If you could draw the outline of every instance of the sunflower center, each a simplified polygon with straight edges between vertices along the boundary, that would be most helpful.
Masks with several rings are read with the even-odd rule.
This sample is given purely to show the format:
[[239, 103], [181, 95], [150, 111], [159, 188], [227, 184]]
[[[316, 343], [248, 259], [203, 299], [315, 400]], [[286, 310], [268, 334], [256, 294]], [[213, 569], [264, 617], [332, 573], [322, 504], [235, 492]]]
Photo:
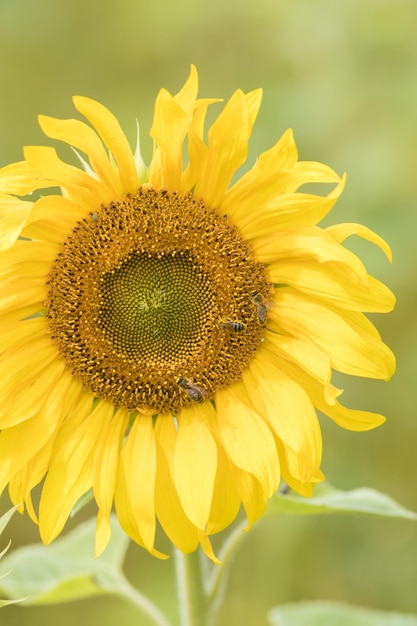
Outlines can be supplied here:
[[127, 196], [123, 201], [110, 203], [77, 223], [50, 269], [48, 295], [45, 304], [52, 338], [70, 370], [90, 392], [128, 409], [154, 413], [179, 410], [182, 406], [212, 398], [217, 390], [238, 380], [259, 346], [266, 321], [266, 308], [263, 303], [271, 291], [264, 267], [255, 260], [249, 246], [228, 219], [192, 196], [141, 188], [137, 194]]
[[98, 324], [104, 334], [119, 353], [138, 358], [151, 359], [157, 357], [162, 364], [176, 360], [179, 364], [192, 355], [200, 339], [214, 302], [214, 297], [210, 290], [209, 278], [197, 272], [193, 260], [187, 255], [166, 255], [160, 256], [134, 253], [121, 262], [119, 267], [104, 275], [99, 298], [101, 303]]

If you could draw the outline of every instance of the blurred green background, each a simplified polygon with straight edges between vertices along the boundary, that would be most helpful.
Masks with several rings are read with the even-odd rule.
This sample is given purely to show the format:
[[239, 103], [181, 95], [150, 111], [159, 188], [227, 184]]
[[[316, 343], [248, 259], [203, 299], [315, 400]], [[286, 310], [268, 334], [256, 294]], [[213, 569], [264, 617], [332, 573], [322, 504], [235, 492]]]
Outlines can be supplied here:
[[[363, 242], [354, 245], [372, 273], [393, 288], [399, 301], [394, 313], [374, 320], [398, 358], [398, 370], [391, 383], [339, 378], [335, 382], [345, 388], [344, 403], [387, 414], [388, 423], [376, 431], [359, 435], [341, 430], [323, 418], [324, 454], [323, 468], [329, 480], [341, 489], [368, 485], [385, 492], [417, 511], [416, 329], [417, 209], [416, 157], [417, 135], [417, 3], [413, 0], [219, 0], [144, 1], [140, 0], [0, 0], [0, 166], [21, 158], [23, 145], [45, 142], [35, 120], [38, 112], [64, 118], [73, 115], [71, 95], [78, 94], [97, 98], [114, 111], [134, 143], [136, 117], [141, 124], [145, 159], [149, 160], [152, 146], [147, 134], [152, 118], [153, 103], [160, 86], [175, 92], [184, 83], [191, 61], [199, 67], [201, 96], [229, 97], [236, 88], [264, 87], [264, 100], [251, 145], [250, 161], [273, 144], [287, 127], [293, 127], [301, 159], [322, 161], [349, 175], [346, 191], [328, 221], [361, 221], [389, 240], [395, 260], [391, 268], [379, 250]], [[221, 614], [219, 625], [263, 626], [267, 609], [275, 604], [304, 599], [335, 599], [382, 609], [417, 613], [417, 526], [411, 522], [369, 518], [318, 517], [261, 521], [248, 536], [233, 568], [227, 604]], [[131, 608], [116, 599], [108, 598], [56, 607], [1, 609], [0, 624], [10, 626], [68, 626], [77, 620], [84, 625], [143, 624]], [[126, 566], [131, 581], [168, 604], [172, 601], [171, 562], [159, 562], [132, 545]], [[12, 536], [14, 546], [37, 541], [37, 528], [25, 517], [17, 516], [2, 537]]]

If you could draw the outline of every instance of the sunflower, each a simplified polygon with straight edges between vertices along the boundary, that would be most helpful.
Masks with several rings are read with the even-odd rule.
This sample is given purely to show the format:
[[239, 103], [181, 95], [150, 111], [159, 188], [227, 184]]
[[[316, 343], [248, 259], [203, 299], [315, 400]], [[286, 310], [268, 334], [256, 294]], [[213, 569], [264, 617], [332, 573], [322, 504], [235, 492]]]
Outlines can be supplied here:
[[[289, 129], [236, 183], [231, 179], [247, 157], [249, 139], [261, 101], [261, 90], [235, 92], [204, 136], [206, 110], [218, 100], [197, 98], [198, 78], [194, 66], [184, 86], [174, 97], [163, 88], [157, 96], [151, 132], [155, 147], [149, 168], [145, 168], [138, 146], [133, 152], [115, 116], [100, 103], [85, 97], [74, 97], [75, 108], [88, 122], [39, 116], [45, 135], [73, 146], [83, 167], [63, 162], [52, 147], [25, 147], [23, 160], [0, 169], [1, 227], [0, 492], [8, 485], [11, 502], [20, 504], [39, 525], [42, 540], [47, 544], [60, 534], [73, 507], [90, 490], [97, 504], [96, 553], [103, 551], [110, 537], [110, 514], [114, 505], [123, 530], [153, 555], [163, 557], [154, 545], [157, 521], [175, 546], [187, 554], [199, 545], [215, 560], [209, 537], [230, 525], [243, 505], [250, 527], [263, 513], [281, 478], [293, 489], [307, 497], [323, 476], [321, 470], [322, 440], [316, 409], [344, 428], [360, 431], [373, 428], [385, 421], [381, 415], [344, 408], [337, 399], [341, 392], [331, 384], [332, 371], [387, 380], [394, 371], [394, 357], [363, 312], [388, 312], [395, 302], [390, 290], [368, 273], [359, 258], [341, 244], [353, 234], [377, 244], [390, 259], [388, 244], [364, 226], [346, 223], [325, 228], [316, 225], [328, 214], [343, 190], [344, 180], [323, 163], [299, 161], [292, 133]], [[306, 182], [331, 185], [325, 197], [298, 190]], [[31, 490], [41, 484], [40, 506], [34, 507]]]

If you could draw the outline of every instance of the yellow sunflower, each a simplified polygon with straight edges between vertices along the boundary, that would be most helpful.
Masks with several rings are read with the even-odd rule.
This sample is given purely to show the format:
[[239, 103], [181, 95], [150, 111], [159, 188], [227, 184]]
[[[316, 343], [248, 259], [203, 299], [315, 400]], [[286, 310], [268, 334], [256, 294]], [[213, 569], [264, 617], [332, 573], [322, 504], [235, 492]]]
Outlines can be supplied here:
[[[110, 538], [109, 516], [114, 503], [120, 523], [132, 539], [156, 556], [164, 556], [154, 547], [157, 520], [173, 544], [186, 553], [200, 545], [214, 559], [209, 536], [229, 526], [243, 504], [249, 526], [260, 517], [282, 478], [295, 490], [306, 496], [323, 476], [320, 470], [322, 442], [316, 408], [348, 430], [367, 430], [384, 422], [383, 416], [342, 407], [336, 398], [342, 393], [331, 384], [332, 369], [349, 374], [388, 380], [394, 371], [394, 357], [363, 312], [388, 312], [395, 301], [390, 289], [368, 274], [360, 259], [341, 244], [353, 233], [378, 244], [390, 259], [388, 244], [364, 226], [347, 223], [325, 228], [316, 225], [328, 214], [343, 190], [344, 180], [323, 163], [299, 161], [290, 129], [240, 179], [232, 183], [233, 174], [246, 160], [250, 135], [261, 101], [261, 90], [234, 93], [204, 137], [205, 115], [215, 99], [197, 99], [198, 75], [194, 67], [182, 89], [174, 97], [163, 88], [157, 96], [151, 134], [155, 146], [149, 169], [144, 166], [138, 146], [133, 153], [114, 115], [100, 103], [86, 97], [74, 97], [74, 106], [90, 123], [40, 116], [40, 124], [46, 136], [68, 143], [78, 152], [83, 168], [63, 162], [52, 147], [25, 147], [24, 161], [0, 169], [1, 229], [0, 492], [8, 485], [12, 503], [22, 503], [39, 526], [42, 539], [47, 544], [59, 534], [76, 502], [91, 489], [98, 507], [96, 550], [100, 554]], [[298, 191], [306, 183], [330, 183], [326, 197]], [[31, 191], [58, 187], [58, 192], [30, 200]], [[42, 482], [38, 512], [32, 502], [31, 491]]]

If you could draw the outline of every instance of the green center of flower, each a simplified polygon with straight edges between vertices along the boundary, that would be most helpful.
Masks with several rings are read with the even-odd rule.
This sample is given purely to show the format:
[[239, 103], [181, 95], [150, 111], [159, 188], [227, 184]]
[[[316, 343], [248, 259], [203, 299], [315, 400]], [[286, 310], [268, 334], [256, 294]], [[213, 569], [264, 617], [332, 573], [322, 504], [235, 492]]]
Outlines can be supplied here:
[[260, 344], [266, 319], [266, 309], [263, 303], [271, 291], [264, 267], [255, 260], [250, 248], [227, 218], [190, 195], [141, 188], [136, 195], [129, 195], [122, 201], [108, 204], [78, 223], [64, 244], [51, 269], [46, 307], [51, 337], [71, 371], [89, 391], [120, 406], [153, 414], [179, 410], [182, 406], [212, 398], [217, 390], [238, 380]]
[[100, 302], [100, 312], [98, 325], [119, 353], [138, 358], [152, 359], [156, 356], [163, 361], [169, 362], [175, 360], [180, 364], [189, 359], [199, 342], [208, 319], [207, 311], [215, 304], [208, 277], [197, 271], [193, 260], [187, 255], [173, 255], [167, 254], [160, 256], [134, 253], [122, 261], [119, 267], [104, 275], [99, 296]]

